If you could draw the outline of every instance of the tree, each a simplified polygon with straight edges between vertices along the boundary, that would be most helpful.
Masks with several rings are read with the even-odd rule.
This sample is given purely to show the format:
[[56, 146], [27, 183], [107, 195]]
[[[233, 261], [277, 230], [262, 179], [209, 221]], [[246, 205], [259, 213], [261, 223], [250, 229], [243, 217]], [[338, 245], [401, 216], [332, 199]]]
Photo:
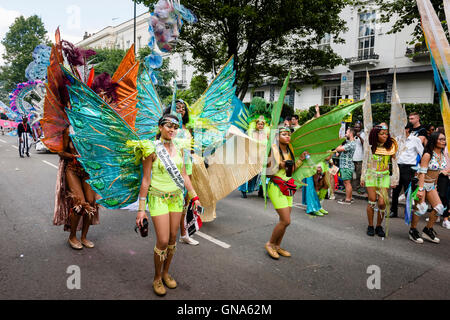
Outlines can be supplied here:
[[[412, 40], [410, 44], [417, 42], [424, 42], [423, 34], [420, 23], [420, 16], [416, 2], [416, 0], [397, 0], [393, 1], [379, 0], [374, 0], [375, 4], [379, 7], [380, 16], [378, 20], [381, 23], [388, 23], [393, 19], [394, 23], [391, 29], [388, 33], [391, 34], [402, 31], [407, 26], [414, 25], [414, 30], [412, 34]], [[439, 18], [443, 25], [444, 29], [448, 32], [446, 19], [444, 9], [444, 0], [430, 0]], [[366, 10], [366, 1], [357, 0], [352, 2], [352, 4], [360, 7], [360, 10]]]
[[197, 75], [193, 77], [192, 78], [190, 84], [190, 89], [192, 93], [192, 96], [194, 100], [198, 99], [204, 92], [208, 86], [208, 80], [206, 76], [202, 75]]
[[120, 64], [122, 60], [125, 56], [126, 52], [125, 50], [117, 49], [94, 49], [98, 53], [92, 57], [90, 63], [95, 64], [95, 71], [96, 75], [106, 72], [112, 76], [116, 71]]
[[[340, 18], [339, 14], [349, 1], [343, 0], [233, 0], [226, 1], [217, 0], [184, 0], [183, 5], [192, 10], [199, 20], [196, 24], [184, 24], [180, 37], [180, 41], [176, 50], [180, 52], [191, 51], [194, 61], [189, 61], [200, 73], [218, 72], [218, 68], [226, 62], [230, 56], [235, 56], [235, 68], [237, 72], [237, 93], [242, 100], [251, 84], [260, 84], [269, 80], [283, 81], [290, 68], [292, 70], [292, 79], [316, 83], [320, 80], [313, 70], [314, 67], [332, 68], [344, 62], [333, 50], [320, 50], [316, 48], [317, 43], [327, 34], [332, 35], [335, 43], [343, 43], [340, 33], [346, 30], [345, 21]], [[150, 6], [157, 0], [137, 0], [137, 2]]]
[[36, 15], [26, 18], [22, 16], [16, 18], [15, 22], [10, 26], [9, 30], [1, 42], [5, 48], [5, 52], [3, 55], [6, 65], [1, 67], [0, 68], [0, 81], [3, 85], [3, 91], [9, 92], [13, 90], [17, 84], [26, 80], [25, 73], [26, 68], [33, 60], [32, 53], [37, 45], [42, 44], [51, 45], [46, 35], [47, 33], [41, 18]]

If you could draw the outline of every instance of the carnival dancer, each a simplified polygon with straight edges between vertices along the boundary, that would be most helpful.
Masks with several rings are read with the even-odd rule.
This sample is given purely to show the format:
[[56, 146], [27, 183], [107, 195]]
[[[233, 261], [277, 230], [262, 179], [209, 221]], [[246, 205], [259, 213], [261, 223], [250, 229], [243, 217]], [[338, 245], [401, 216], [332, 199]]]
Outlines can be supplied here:
[[[188, 108], [186, 102], [179, 98], [176, 102], [176, 113], [181, 116], [182, 123], [182, 127], [178, 130], [177, 134], [176, 139], [183, 139], [186, 145], [192, 146], [192, 135], [189, 129], [186, 127], [190, 121]], [[187, 190], [185, 190], [185, 205], [181, 216], [180, 227], [180, 242], [192, 245], [198, 245], [199, 242], [190, 237], [188, 232], [186, 232], [185, 223], [185, 219], [189, 203], [188, 198]], [[184, 157], [184, 161], [186, 169], [186, 172], [190, 179], [192, 178], [192, 165], [191, 148], [183, 149]], [[166, 110], [166, 114], [170, 114], [170, 110]]]
[[[262, 114], [255, 122], [254, 128], [251, 123], [247, 132], [248, 136], [264, 144], [266, 143], [269, 137], [269, 131], [270, 131], [268, 126], [266, 126], [266, 119]], [[251, 193], [255, 191], [260, 189], [261, 183], [261, 174], [257, 175], [239, 187], [238, 190], [241, 191], [241, 198], [247, 198], [247, 193]], [[261, 193], [259, 191], [259, 196]]]
[[[371, 153], [366, 152], [361, 184], [362, 187], [366, 187], [368, 195], [368, 201], [367, 212], [368, 222], [367, 235], [372, 236], [376, 234], [380, 237], [385, 237], [385, 233], [381, 225], [387, 209], [389, 205], [388, 189], [396, 186], [391, 186], [391, 181], [389, 167], [389, 163], [395, 156], [398, 149], [397, 143], [395, 139], [391, 138], [386, 124], [383, 123], [373, 128], [370, 132], [369, 140], [370, 149]], [[376, 228], [374, 229], [373, 223], [375, 210], [378, 206], [378, 211]], [[393, 172], [398, 172], [398, 168], [394, 168], [396, 163], [392, 161]], [[398, 179], [392, 179], [393, 181]]]
[[275, 259], [279, 259], [279, 256], [290, 257], [291, 253], [281, 248], [281, 244], [287, 228], [290, 225], [293, 197], [297, 189], [297, 186], [292, 176], [296, 169], [300, 167], [308, 154], [306, 151], [300, 156], [298, 161], [294, 162], [295, 160], [293, 148], [290, 143], [291, 135], [291, 129], [287, 127], [281, 127], [278, 131], [278, 143], [272, 145], [270, 160], [268, 164], [269, 169], [272, 175], [267, 175], [270, 179], [268, 186], [268, 195], [275, 209], [279, 216], [279, 221], [272, 233], [270, 240], [266, 243], [265, 248], [270, 256]]
[[[446, 138], [444, 134], [439, 132], [434, 132], [429, 137], [423, 154], [418, 172], [418, 190], [417, 195], [419, 202], [412, 216], [411, 227], [409, 232], [409, 236], [411, 240], [417, 243], [423, 243], [423, 239], [427, 240], [434, 243], [439, 243], [440, 239], [436, 237], [436, 233], [433, 227], [438, 217], [443, 215], [445, 209], [439, 197], [437, 186], [438, 178], [441, 172], [445, 170], [447, 164], [444, 152], [446, 145]], [[428, 209], [427, 201], [431, 204], [432, 210], [427, 224], [422, 233], [422, 237], [420, 237], [417, 226], [420, 216], [426, 214]]]
[[169, 273], [169, 268], [176, 250], [176, 239], [183, 209], [184, 198], [183, 193], [185, 187], [188, 191], [189, 197], [197, 207], [201, 206], [199, 199], [194, 190], [186, 170], [182, 146], [177, 146], [174, 140], [180, 124], [176, 116], [166, 115], [159, 120], [159, 131], [156, 142], [150, 141], [128, 141], [127, 146], [139, 146], [136, 156], [143, 163], [143, 174], [139, 196], [139, 209], [136, 219], [136, 223], [140, 228], [144, 227], [144, 220], [148, 218], [146, 211], [146, 203], [148, 203], [150, 213], [154, 226], [157, 240], [154, 250], [154, 257], [155, 273], [153, 285], [154, 292], [161, 297], [167, 293], [163, 283], [169, 288], [173, 289], [177, 287], [177, 283]]
[[[54, 219], [54, 225], [64, 225], [64, 231], [70, 231], [68, 242], [71, 247], [76, 250], [80, 250], [84, 247], [89, 248], [94, 248], [94, 242], [87, 240], [87, 235], [90, 225], [94, 225], [99, 224], [99, 208], [96, 202], [96, 194], [87, 183], [89, 176], [81, 165], [77, 159], [80, 157], [75, 148], [69, 135], [70, 127], [65, 130], [63, 138], [63, 151], [59, 153], [60, 159], [60, 164], [57, 179], [55, 208]], [[81, 230], [81, 237], [78, 241], [76, 233]]]
[[25, 114], [22, 118], [22, 123], [19, 124], [17, 130], [17, 134], [19, 141], [19, 154], [21, 158], [24, 158], [24, 154], [26, 154], [28, 158], [29, 156], [30, 158], [29, 152], [30, 144], [28, 138], [30, 133], [30, 135], [32, 135], [34, 141], [36, 141], [36, 138], [34, 133], [31, 129], [31, 125], [28, 124], [28, 118]]

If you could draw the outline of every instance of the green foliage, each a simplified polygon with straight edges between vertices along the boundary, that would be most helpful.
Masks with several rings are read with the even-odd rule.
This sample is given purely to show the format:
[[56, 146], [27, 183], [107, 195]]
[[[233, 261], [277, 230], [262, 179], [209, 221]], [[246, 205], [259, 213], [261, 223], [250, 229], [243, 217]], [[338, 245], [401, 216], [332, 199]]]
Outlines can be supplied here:
[[[192, 52], [193, 61], [188, 61], [201, 73], [218, 72], [220, 68], [231, 56], [235, 56], [235, 67], [237, 71], [237, 94], [242, 101], [251, 83], [257, 85], [266, 80], [279, 80], [280, 85], [291, 69], [293, 78], [311, 83], [319, 83], [319, 79], [312, 68], [317, 67], [332, 69], [344, 61], [331, 50], [318, 50], [315, 45], [328, 33], [332, 36], [335, 43], [342, 43], [341, 33], [346, 30], [346, 22], [338, 16], [349, 0], [292, 0], [274, 1], [270, 0], [252, 1], [233, 0], [229, 1], [215, 0], [184, 0], [183, 4], [199, 18], [196, 24], [184, 24], [176, 50], [180, 52]], [[137, 2], [150, 6], [158, 0], [137, 0]]]
[[[405, 106], [407, 114], [414, 112], [418, 112], [421, 119], [421, 124], [432, 124], [436, 127], [443, 125], [442, 117], [440, 109], [440, 105], [436, 104], [416, 103], [418, 104], [410, 103], [406, 103]], [[383, 122], [389, 123], [390, 120], [391, 104], [387, 103], [374, 103], [372, 107], [373, 120], [375, 124]], [[301, 125], [315, 116], [315, 106], [311, 106], [309, 109], [300, 111], [299, 109], [295, 112], [300, 116], [299, 123]], [[357, 121], [363, 122], [363, 115], [362, 108], [358, 108], [353, 112], [352, 123], [353, 124]], [[320, 106], [320, 113], [322, 115], [332, 110], [335, 106]]]
[[102, 74], [102, 73], [106, 72], [110, 75], [113, 76], [120, 64], [126, 53], [126, 50], [116, 49], [94, 49], [97, 53], [90, 62], [95, 66], [95, 71], [96, 75]]
[[195, 100], [199, 98], [204, 92], [207, 89], [208, 85], [208, 80], [206, 76], [202, 75], [195, 75], [191, 80], [190, 85], [190, 89]]
[[[393, 24], [391, 30], [387, 33], [392, 34], [402, 31], [406, 26], [413, 25], [414, 27], [411, 44], [417, 41], [422, 42], [424, 39], [420, 24], [420, 16], [416, 2], [416, 0], [397, 0], [393, 1], [379, 0], [373, 0], [379, 9], [377, 12], [377, 18], [380, 23], [389, 23], [392, 19]], [[443, 0], [430, 0], [440, 20], [446, 33], [448, 33], [447, 24], [444, 9]], [[362, 10], [366, 10], [366, 5], [372, 6], [372, 4], [367, 4], [367, 1], [361, 0], [352, 0], [350, 4], [358, 6]]]
[[22, 16], [15, 19], [14, 23], [10, 26], [9, 30], [1, 42], [5, 49], [3, 56], [6, 64], [0, 68], [0, 82], [3, 83], [0, 96], [4, 96], [8, 92], [12, 91], [18, 83], [26, 81], [25, 72], [26, 68], [33, 60], [32, 53], [37, 45], [42, 44], [51, 45], [46, 36], [47, 32], [41, 18], [36, 15], [26, 18]]

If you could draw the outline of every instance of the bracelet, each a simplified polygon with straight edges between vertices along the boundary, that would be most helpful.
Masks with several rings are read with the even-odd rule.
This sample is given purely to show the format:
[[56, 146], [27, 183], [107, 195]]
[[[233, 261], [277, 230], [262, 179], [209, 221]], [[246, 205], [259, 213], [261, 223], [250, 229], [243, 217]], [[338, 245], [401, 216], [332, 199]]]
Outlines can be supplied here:
[[144, 200], [139, 200], [139, 207], [138, 211], [146, 211], [146, 201]]
[[193, 193], [189, 192], [188, 193], [188, 194], [191, 199], [199, 196], [197, 194], [195, 191]]
[[146, 201], [146, 197], [139, 197], [139, 201]]
[[193, 198], [192, 197], [191, 201], [194, 202], [199, 200], [199, 197], [197, 196]]

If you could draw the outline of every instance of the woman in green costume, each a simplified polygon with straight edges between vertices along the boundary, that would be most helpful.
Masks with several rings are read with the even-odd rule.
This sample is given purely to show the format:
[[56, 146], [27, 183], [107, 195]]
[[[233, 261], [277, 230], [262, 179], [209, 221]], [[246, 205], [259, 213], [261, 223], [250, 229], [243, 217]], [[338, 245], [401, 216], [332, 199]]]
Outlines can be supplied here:
[[[391, 186], [391, 180], [389, 167], [389, 163], [394, 159], [398, 149], [397, 141], [389, 135], [387, 124], [380, 124], [372, 129], [369, 136], [369, 146], [370, 154], [366, 153], [365, 165], [363, 167], [364, 172], [361, 177], [361, 186], [366, 187], [368, 194], [367, 216], [369, 225], [367, 231], [367, 235], [372, 236], [376, 234], [380, 237], [385, 237], [385, 233], [381, 225], [386, 212], [389, 207], [388, 189], [396, 186]], [[377, 224], [375, 230], [373, 225], [374, 215], [376, 206], [378, 207]], [[394, 173], [398, 172], [394, 161], [392, 170]], [[391, 179], [396, 181], [397, 179]]]
[[176, 249], [176, 239], [183, 209], [184, 200], [183, 189], [187, 189], [190, 198], [196, 206], [200, 206], [199, 198], [193, 188], [185, 166], [183, 149], [186, 147], [174, 142], [179, 126], [179, 122], [176, 116], [166, 115], [159, 120], [159, 133], [155, 142], [149, 140], [141, 141], [128, 141], [127, 146], [135, 146], [136, 154], [142, 156], [143, 168], [143, 176], [139, 196], [139, 209], [136, 219], [137, 227], [144, 227], [144, 220], [148, 218], [145, 210], [147, 202], [155, 230], [157, 241], [154, 250], [154, 257], [155, 273], [153, 287], [156, 294], [161, 296], [167, 294], [163, 282], [169, 288], [174, 289], [177, 285], [176, 281], [169, 275], [169, 268]]

